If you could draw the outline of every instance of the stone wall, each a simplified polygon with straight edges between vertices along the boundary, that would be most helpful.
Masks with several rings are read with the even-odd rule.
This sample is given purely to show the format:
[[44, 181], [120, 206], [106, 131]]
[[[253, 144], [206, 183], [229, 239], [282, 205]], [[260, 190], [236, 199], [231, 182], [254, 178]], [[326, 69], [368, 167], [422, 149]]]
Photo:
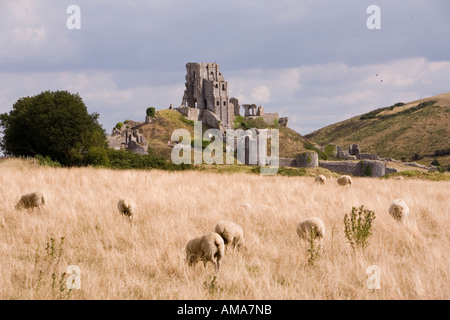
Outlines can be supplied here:
[[184, 115], [187, 119], [192, 120], [194, 121], [199, 120], [200, 113], [200, 109], [185, 107], [180, 107], [179, 110], [180, 113]]
[[386, 167], [385, 172], [385, 174], [389, 174], [398, 173], [398, 170], [394, 168]]
[[318, 154], [315, 152], [303, 152], [305, 153], [301, 153], [296, 156], [296, 166], [299, 167], [317, 167], [318, 165]]
[[212, 128], [219, 129], [221, 128], [221, 121], [219, 117], [214, 113], [209, 110], [204, 110], [201, 118], [202, 118], [203, 123]]
[[386, 165], [384, 162], [376, 160], [361, 160], [358, 164], [358, 171], [357, 175], [359, 176], [374, 177], [380, 177], [386, 174], [385, 169], [386, 169]]
[[273, 125], [274, 123], [274, 121], [279, 121], [279, 114], [277, 113], [264, 113], [262, 116], [263, 120], [269, 125]]
[[296, 159], [290, 158], [281, 158], [280, 156], [279, 161], [279, 166], [282, 167], [296, 167], [297, 165]]
[[319, 161], [319, 166], [330, 170], [331, 171], [343, 174], [351, 174], [357, 176], [359, 171], [359, 162], [347, 161]]

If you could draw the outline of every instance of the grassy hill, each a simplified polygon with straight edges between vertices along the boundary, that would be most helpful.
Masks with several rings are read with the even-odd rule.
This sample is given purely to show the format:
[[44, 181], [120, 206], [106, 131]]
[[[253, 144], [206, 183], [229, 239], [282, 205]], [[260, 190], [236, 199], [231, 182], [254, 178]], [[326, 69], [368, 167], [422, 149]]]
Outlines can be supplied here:
[[[172, 132], [176, 129], [186, 129], [190, 132], [192, 139], [194, 136], [194, 130], [193, 121], [189, 120], [178, 112], [174, 110], [163, 109], [157, 112], [155, 119], [152, 123], [139, 126], [139, 130], [147, 140], [149, 144], [149, 148], [153, 149], [157, 155], [170, 159], [172, 148], [167, 145], [171, 138]], [[311, 142], [293, 130], [286, 127], [276, 127], [279, 129], [280, 157], [295, 157], [298, 153], [303, 152], [310, 148]], [[246, 120], [242, 125], [242, 128], [248, 127], [255, 128], [268, 128], [274, 126], [267, 126], [264, 122], [259, 119]], [[203, 126], [203, 133], [210, 128]]]
[[323, 145], [330, 143], [335, 143], [346, 149], [352, 143], [359, 143], [362, 152], [374, 153], [383, 157], [391, 157], [408, 161], [416, 161], [423, 164], [429, 165], [433, 159], [437, 158], [443, 168], [447, 168], [450, 163], [450, 140], [449, 136], [450, 110], [450, 92], [406, 103], [395, 103], [394, 105], [372, 111], [335, 124], [330, 125], [304, 136], [316, 143]]

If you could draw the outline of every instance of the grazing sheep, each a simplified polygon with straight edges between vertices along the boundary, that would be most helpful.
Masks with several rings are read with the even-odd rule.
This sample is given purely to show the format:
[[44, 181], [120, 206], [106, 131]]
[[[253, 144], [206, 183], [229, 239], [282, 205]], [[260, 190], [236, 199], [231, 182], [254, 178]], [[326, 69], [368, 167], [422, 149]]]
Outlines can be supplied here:
[[190, 266], [194, 266], [199, 260], [203, 260], [205, 269], [208, 261], [214, 264], [216, 271], [218, 271], [220, 266], [220, 260], [224, 255], [225, 246], [223, 238], [219, 234], [212, 232], [202, 236], [192, 239], [187, 243], [186, 250], [186, 259]]
[[25, 208], [26, 209], [32, 209], [36, 207], [40, 209], [45, 205], [45, 197], [43, 193], [41, 192], [35, 192], [27, 194], [26, 194], [22, 196], [16, 206], [17, 209]]
[[350, 176], [346, 175], [342, 175], [344, 176], [340, 176], [337, 180], [337, 183], [342, 186], [350, 185], [352, 184], [352, 180]]
[[315, 178], [315, 182], [319, 184], [325, 184], [326, 182], [326, 177], [323, 175], [319, 175]]
[[215, 232], [220, 235], [223, 239], [225, 245], [231, 245], [235, 248], [237, 247], [239, 250], [244, 244], [243, 230], [241, 226], [233, 222], [223, 220], [218, 222], [218, 223], [215, 227]]
[[404, 181], [404, 177], [402, 176], [397, 176], [392, 179], [397, 180], [399, 180]]
[[325, 228], [323, 222], [320, 218], [316, 217], [311, 217], [301, 220], [297, 226], [297, 233], [300, 238], [307, 241], [309, 240], [311, 228], [314, 228], [316, 233], [316, 238], [319, 238], [320, 243], [322, 243], [322, 240], [325, 234]]
[[134, 202], [128, 199], [120, 199], [117, 205], [119, 212], [125, 216], [132, 222], [133, 218], [133, 216], [135, 213], [135, 206]]
[[409, 209], [404, 200], [400, 199], [396, 199], [390, 204], [389, 208], [389, 212], [392, 217], [396, 220], [399, 221], [403, 221], [407, 218], [409, 213]]

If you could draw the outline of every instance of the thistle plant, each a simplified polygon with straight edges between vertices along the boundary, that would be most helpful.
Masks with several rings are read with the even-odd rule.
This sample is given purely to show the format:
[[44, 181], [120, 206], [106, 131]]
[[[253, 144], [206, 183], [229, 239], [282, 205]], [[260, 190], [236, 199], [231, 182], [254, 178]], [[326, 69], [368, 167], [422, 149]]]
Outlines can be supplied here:
[[315, 242], [317, 233], [314, 227], [311, 227], [310, 229], [308, 241], [309, 243], [309, 249], [307, 250], [309, 254], [308, 265], [314, 265], [315, 262], [319, 259], [321, 246], [320, 243], [316, 248]]
[[344, 231], [347, 242], [351, 245], [354, 250], [356, 246], [365, 249], [369, 244], [368, 239], [371, 234], [372, 223], [375, 218], [375, 211], [366, 210], [363, 205], [357, 209], [356, 207], [352, 207], [352, 211], [349, 216], [345, 213], [344, 220]]

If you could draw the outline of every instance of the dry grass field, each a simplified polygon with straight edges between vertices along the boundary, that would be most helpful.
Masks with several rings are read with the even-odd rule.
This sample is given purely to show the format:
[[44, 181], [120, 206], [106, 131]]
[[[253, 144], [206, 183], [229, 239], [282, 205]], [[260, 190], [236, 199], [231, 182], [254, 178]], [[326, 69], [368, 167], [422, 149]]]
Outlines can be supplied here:
[[[352, 187], [340, 187], [332, 176], [325, 185], [315, 185], [313, 177], [268, 177], [244, 174], [220, 174], [194, 171], [180, 172], [148, 171], [117, 171], [88, 168], [59, 169], [44, 167], [35, 168], [16, 159], [0, 162], [0, 299], [276, 299], [449, 299], [450, 256], [449, 181], [396, 180], [368, 178], [354, 178]], [[218, 275], [210, 263], [205, 269], [201, 263], [192, 268], [186, 266], [184, 250], [188, 240], [213, 230], [216, 223], [224, 218], [242, 224], [245, 233], [246, 249], [241, 251], [226, 250]], [[353, 250], [344, 237], [343, 215], [362, 205], [376, 213], [369, 245], [365, 250]], [[296, 233], [297, 222], [308, 216], [320, 216], [325, 223], [326, 233], [320, 257], [312, 266], [308, 264], [307, 243], [300, 241]], [[15, 206], [21, 195], [36, 190], [44, 191], [48, 201], [42, 210], [16, 210]], [[388, 215], [389, 203], [396, 198], [404, 198], [410, 209], [410, 222], [402, 226]], [[116, 205], [120, 197], [129, 197], [137, 202], [137, 212], [133, 226], [119, 214]], [[80, 267], [81, 289], [68, 292], [64, 273], [70, 264]], [[381, 269], [381, 289], [369, 289], [366, 283], [369, 276], [365, 271], [372, 264]], [[240, 205], [246, 201], [253, 206], [245, 211]]]

